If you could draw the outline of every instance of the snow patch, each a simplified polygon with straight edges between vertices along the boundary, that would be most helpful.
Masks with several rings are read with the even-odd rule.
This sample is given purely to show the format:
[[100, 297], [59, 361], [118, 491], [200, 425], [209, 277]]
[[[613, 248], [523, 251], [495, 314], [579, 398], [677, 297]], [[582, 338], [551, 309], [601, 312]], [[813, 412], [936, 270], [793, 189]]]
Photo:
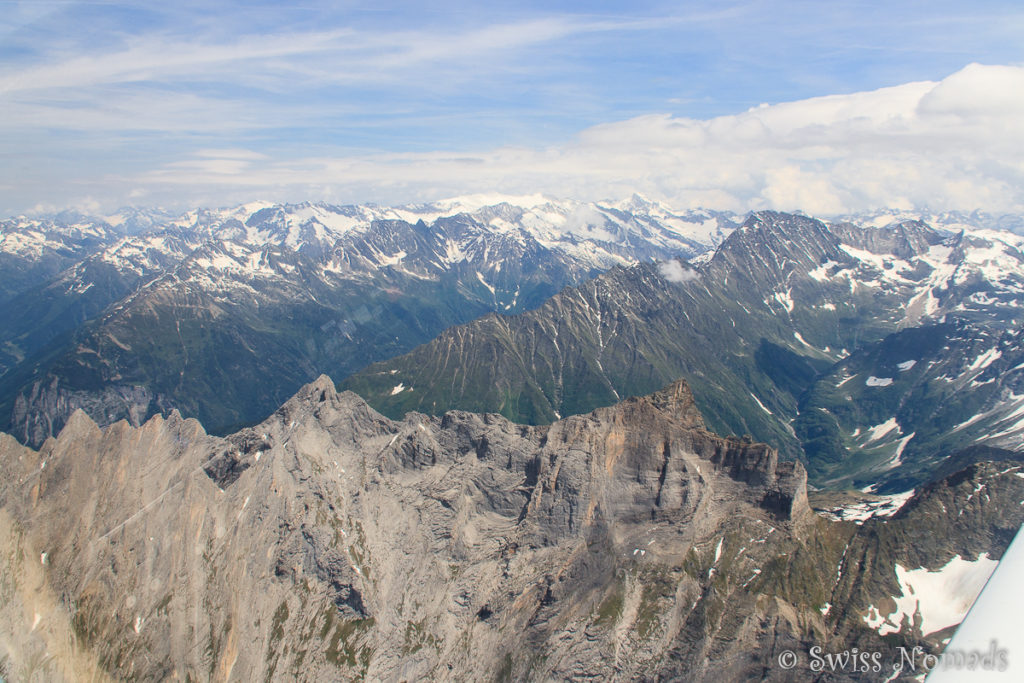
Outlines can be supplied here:
[[912, 489], [906, 492], [884, 496], [880, 496], [876, 499], [848, 505], [819, 510], [818, 513], [834, 521], [853, 521], [860, 524], [869, 519], [877, 517], [888, 517], [894, 515], [914, 494], [916, 490]]
[[893, 384], [893, 378], [880, 378], [873, 376], [869, 376], [864, 384], [871, 387], [885, 387], [889, 386]]
[[[1021, 603], [1019, 586], [1021, 571], [1024, 566], [1024, 534], [1018, 532], [1016, 537], [1004, 553], [997, 567], [946, 648], [946, 652], [961, 652], [984, 651], [998, 643], [1000, 648], [1005, 648], [1011, 653], [1021, 652], [1024, 642], [1019, 626]], [[977, 670], [969, 674], [955, 668], [943, 667], [930, 673], [928, 680], [932, 683], [947, 683], [965, 680], [978, 681], [995, 681], [1024, 680], [1024, 669], [1019, 658], [1010, 653], [1007, 671], [989, 672]]]
[[476, 271], [476, 275], [478, 279], [491, 293], [493, 298], [495, 295], [495, 288], [485, 280], [484, 276], [478, 271]]
[[954, 432], [958, 431], [976, 422], [981, 419], [987, 415], [986, 413], [980, 413], [973, 416], [967, 420], [956, 425], [951, 431]]
[[801, 336], [799, 332], [794, 331], [794, 336], [800, 343], [809, 348], [815, 348], [810, 344]]
[[893, 469], [902, 465], [902, 454], [907, 444], [915, 436], [916, 432], [912, 432], [898, 442], [897, 448], [893, 456], [887, 464], [885, 469]]
[[827, 261], [808, 273], [809, 277], [820, 282], [826, 282], [829, 278], [827, 274], [828, 270], [835, 266], [839, 266], [840, 264], [831, 260], [827, 260]]
[[794, 304], [791, 294], [791, 288], [784, 293], [780, 292], [774, 292], [774, 299], [786, 308], [787, 312], [793, 312]]
[[378, 262], [381, 267], [394, 266], [399, 264], [408, 254], [403, 250], [391, 255], [382, 256]]
[[935, 571], [924, 569], [907, 569], [896, 563], [895, 570], [901, 592], [901, 596], [892, 596], [896, 603], [896, 610], [887, 615], [881, 615], [873, 605], [863, 618], [870, 628], [877, 630], [882, 636], [901, 631], [904, 616], [908, 617], [911, 623], [918, 623], [925, 636], [961, 622], [999, 562], [982, 553], [975, 562], [966, 560], [959, 555], [954, 556], [946, 565]]
[[903, 433], [895, 417], [893, 417], [888, 420], [867, 430], [864, 434], [867, 438], [863, 441], [863, 445], [867, 445], [880, 440], [892, 432]]
[[757, 396], [752, 393], [750, 393], [751, 396], [760, 408], [766, 413], [770, 415], [773, 415], [772, 411], [769, 410], [757, 397]]
[[978, 356], [967, 369], [972, 371], [986, 368], [1001, 357], [1001, 353], [997, 348], [993, 348]]
[[852, 379], [858, 375], [854, 374], [847, 377], [841, 380], [836, 384], [836, 388], [840, 388], [841, 387]]

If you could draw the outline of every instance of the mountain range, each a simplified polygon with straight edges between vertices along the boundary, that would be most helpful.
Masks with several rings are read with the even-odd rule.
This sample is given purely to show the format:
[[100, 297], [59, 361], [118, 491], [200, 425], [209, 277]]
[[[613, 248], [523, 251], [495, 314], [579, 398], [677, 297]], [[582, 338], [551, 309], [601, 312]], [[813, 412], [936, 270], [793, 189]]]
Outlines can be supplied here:
[[0, 420], [0, 571], [0, 680], [652, 680], [918, 680], [947, 642], [1024, 521], [1024, 240], [1013, 217], [887, 212], [825, 220], [793, 213], [678, 211], [640, 197], [596, 204], [529, 197], [478, 196], [405, 207], [257, 203], [181, 214], [137, 208], [100, 218], [74, 213], [0, 221]]
[[393, 418], [413, 409], [436, 413], [454, 408], [500, 413], [516, 421], [539, 424], [652, 391], [678, 377], [686, 377], [711, 427], [725, 434], [750, 435], [806, 462], [815, 485], [871, 487], [880, 490], [905, 490], [927, 478], [935, 464], [976, 444], [1020, 452], [1024, 433], [1024, 356], [1020, 344], [1024, 263], [1020, 238], [1008, 232], [946, 232], [914, 220], [876, 229], [845, 223], [829, 224], [804, 216], [762, 211], [752, 215], [717, 248], [686, 264], [675, 262], [616, 268], [553, 297], [540, 308], [514, 315], [493, 314], [451, 329], [408, 354], [375, 364], [341, 382]]
[[471, 197], [437, 204], [402, 207], [249, 204], [224, 210], [200, 210], [171, 218], [159, 212], [134, 211], [100, 220], [69, 213], [46, 219], [11, 219], [0, 225], [0, 281], [8, 283], [0, 303], [0, 316], [9, 321], [0, 336], [0, 427], [35, 445], [56, 432], [75, 409], [82, 408], [103, 425], [124, 417], [136, 425], [154, 413], [177, 408], [219, 432], [262, 419], [302, 385], [324, 371], [342, 377], [372, 362], [407, 351], [451, 326], [495, 310], [513, 312], [535, 307], [566, 285], [581, 282], [612, 266], [701, 253], [716, 244], [736, 225], [728, 214], [698, 211], [676, 213], [639, 197], [617, 204], [599, 205], [520, 197], [516, 206], [494, 197]]
[[2, 226], [3, 267], [11, 285], [0, 306], [6, 320], [0, 407], [7, 431], [37, 447], [81, 407], [102, 426], [123, 418], [134, 424], [175, 408], [222, 433], [256, 422], [320, 372], [329, 372], [393, 419], [412, 409], [439, 415], [449, 409], [494, 412], [526, 424], [541, 424], [655, 390], [680, 377], [687, 378], [710, 425], [722, 434], [750, 435], [805, 463], [815, 486], [864, 488], [887, 493], [914, 487], [945, 461], [966, 462], [977, 447], [1006, 458], [1021, 450], [1024, 425], [1019, 303], [1024, 289], [1024, 238], [967, 224], [984, 216], [938, 215], [939, 228], [892, 212], [863, 217], [863, 224], [773, 212], [753, 213], [742, 222], [732, 215], [703, 211], [679, 212], [637, 196], [625, 202], [596, 204], [524, 198], [476, 197], [405, 207], [253, 204], [176, 216], [138, 210], [101, 220], [68, 213], [45, 219], [11, 219]]

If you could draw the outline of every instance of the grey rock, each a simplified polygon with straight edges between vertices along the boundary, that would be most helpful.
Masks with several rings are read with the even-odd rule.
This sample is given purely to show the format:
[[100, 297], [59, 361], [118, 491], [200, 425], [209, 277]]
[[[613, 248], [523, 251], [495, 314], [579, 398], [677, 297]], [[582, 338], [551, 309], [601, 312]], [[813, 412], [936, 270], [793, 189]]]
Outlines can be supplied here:
[[[767, 446], [708, 433], [686, 384], [543, 426], [516, 425], [498, 416], [454, 411], [437, 418], [411, 412], [403, 421], [389, 421], [322, 375], [259, 425], [222, 438], [208, 435], [196, 420], [156, 416], [137, 428], [123, 421], [101, 429], [80, 410], [71, 415], [62, 432], [35, 452], [0, 434], [0, 567], [8, 620], [0, 631], [11, 666], [22, 667], [39, 651], [53, 654], [46, 665], [49, 678], [74, 680], [96, 673], [141, 680], [485, 680], [793, 679], [809, 672], [782, 670], [773, 663], [784, 648], [805, 653], [811, 644], [857, 643], [859, 647], [894, 647], [863, 625], [862, 613], [892, 586], [892, 558], [902, 560], [902, 540], [927, 520], [930, 540], [909, 549], [920, 564], [939, 565], [952, 553], [1002, 552], [1013, 524], [1020, 524], [1024, 479], [993, 469], [964, 474], [953, 484], [939, 482], [900, 519], [860, 527], [819, 517], [808, 507], [804, 469]], [[939, 646], [908, 625], [895, 642]], [[962, 497], [984, 476], [989, 496], [961, 506]], [[862, 558], [836, 586], [836, 567], [850, 552]], [[955, 522], [942, 516], [935, 501], [966, 509]], [[30, 562], [39, 590], [29, 592], [25, 556]], [[827, 620], [818, 609], [825, 600], [835, 605]], [[965, 529], [986, 530], [972, 542]]]

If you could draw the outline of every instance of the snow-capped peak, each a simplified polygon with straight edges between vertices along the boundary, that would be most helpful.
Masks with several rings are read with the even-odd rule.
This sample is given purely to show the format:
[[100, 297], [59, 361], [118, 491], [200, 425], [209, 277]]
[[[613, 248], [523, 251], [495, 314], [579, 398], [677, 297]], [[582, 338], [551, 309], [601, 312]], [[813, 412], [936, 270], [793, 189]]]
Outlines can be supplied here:
[[547, 204], [560, 204], [559, 200], [542, 194], [518, 195], [509, 195], [498, 193], [480, 193], [454, 197], [427, 204], [421, 206], [446, 212], [445, 216], [457, 213], [474, 213], [484, 208], [506, 204], [523, 209], [532, 209]]

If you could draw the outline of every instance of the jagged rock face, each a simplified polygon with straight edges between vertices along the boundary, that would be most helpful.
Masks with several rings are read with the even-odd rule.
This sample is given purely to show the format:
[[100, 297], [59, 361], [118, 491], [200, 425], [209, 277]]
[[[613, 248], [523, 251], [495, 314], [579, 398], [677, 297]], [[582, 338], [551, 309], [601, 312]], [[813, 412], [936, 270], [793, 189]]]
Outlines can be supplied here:
[[[101, 667], [118, 678], [211, 680], [454, 679], [681, 678], [704, 680], [792, 677], [773, 663], [780, 651], [836, 642], [882, 647], [883, 640], [863, 622], [869, 606], [894, 593], [893, 558], [908, 566], [941, 566], [952, 553], [1001, 553], [1020, 518], [1024, 480], [1009, 470], [972, 472], [932, 489], [900, 518], [862, 526], [825, 521], [808, 508], [804, 469], [764, 445], [708, 433], [686, 384], [542, 427], [519, 426], [495, 415], [452, 412], [438, 418], [413, 413], [394, 423], [321, 376], [259, 426], [222, 438], [207, 435], [197, 421], [156, 417], [137, 428], [121, 422], [101, 430], [80, 411], [36, 453], [0, 435], [0, 503], [4, 517], [4, 608], [18, 634], [9, 661], [20, 667], [54, 637], [64, 639], [45, 666], [53, 679]], [[909, 623], [892, 642], [936, 645]], [[930, 538], [902, 550], [901, 542], [926, 519]], [[57, 597], [45, 604], [23, 587], [34, 581]], [[954, 528], [935, 501], [965, 509]], [[988, 495], [961, 500], [985, 476]], [[40, 558], [29, 573], [14, 557]], [[819, 608], [828, 600], [835, 607], [824, 617]]]
[[74, 412], [81, 410], [92, 416], [105, 417], [104, 423], [125, 419], [134, 426], [138, 426], [148, 417], [163, 410], [169, 412], [171, 408], [162, 396], [154, 396], [146, 386], [109, 385], [98, 391], [74, 391], [61, 386], [59, 378], [51, 377], [49, 382], [37, 381], [23, 394], [16, 396], [10, 422], [17, 426], [24, 441], [30, 444], [40, 444], [48, 437], [58, 432]]

